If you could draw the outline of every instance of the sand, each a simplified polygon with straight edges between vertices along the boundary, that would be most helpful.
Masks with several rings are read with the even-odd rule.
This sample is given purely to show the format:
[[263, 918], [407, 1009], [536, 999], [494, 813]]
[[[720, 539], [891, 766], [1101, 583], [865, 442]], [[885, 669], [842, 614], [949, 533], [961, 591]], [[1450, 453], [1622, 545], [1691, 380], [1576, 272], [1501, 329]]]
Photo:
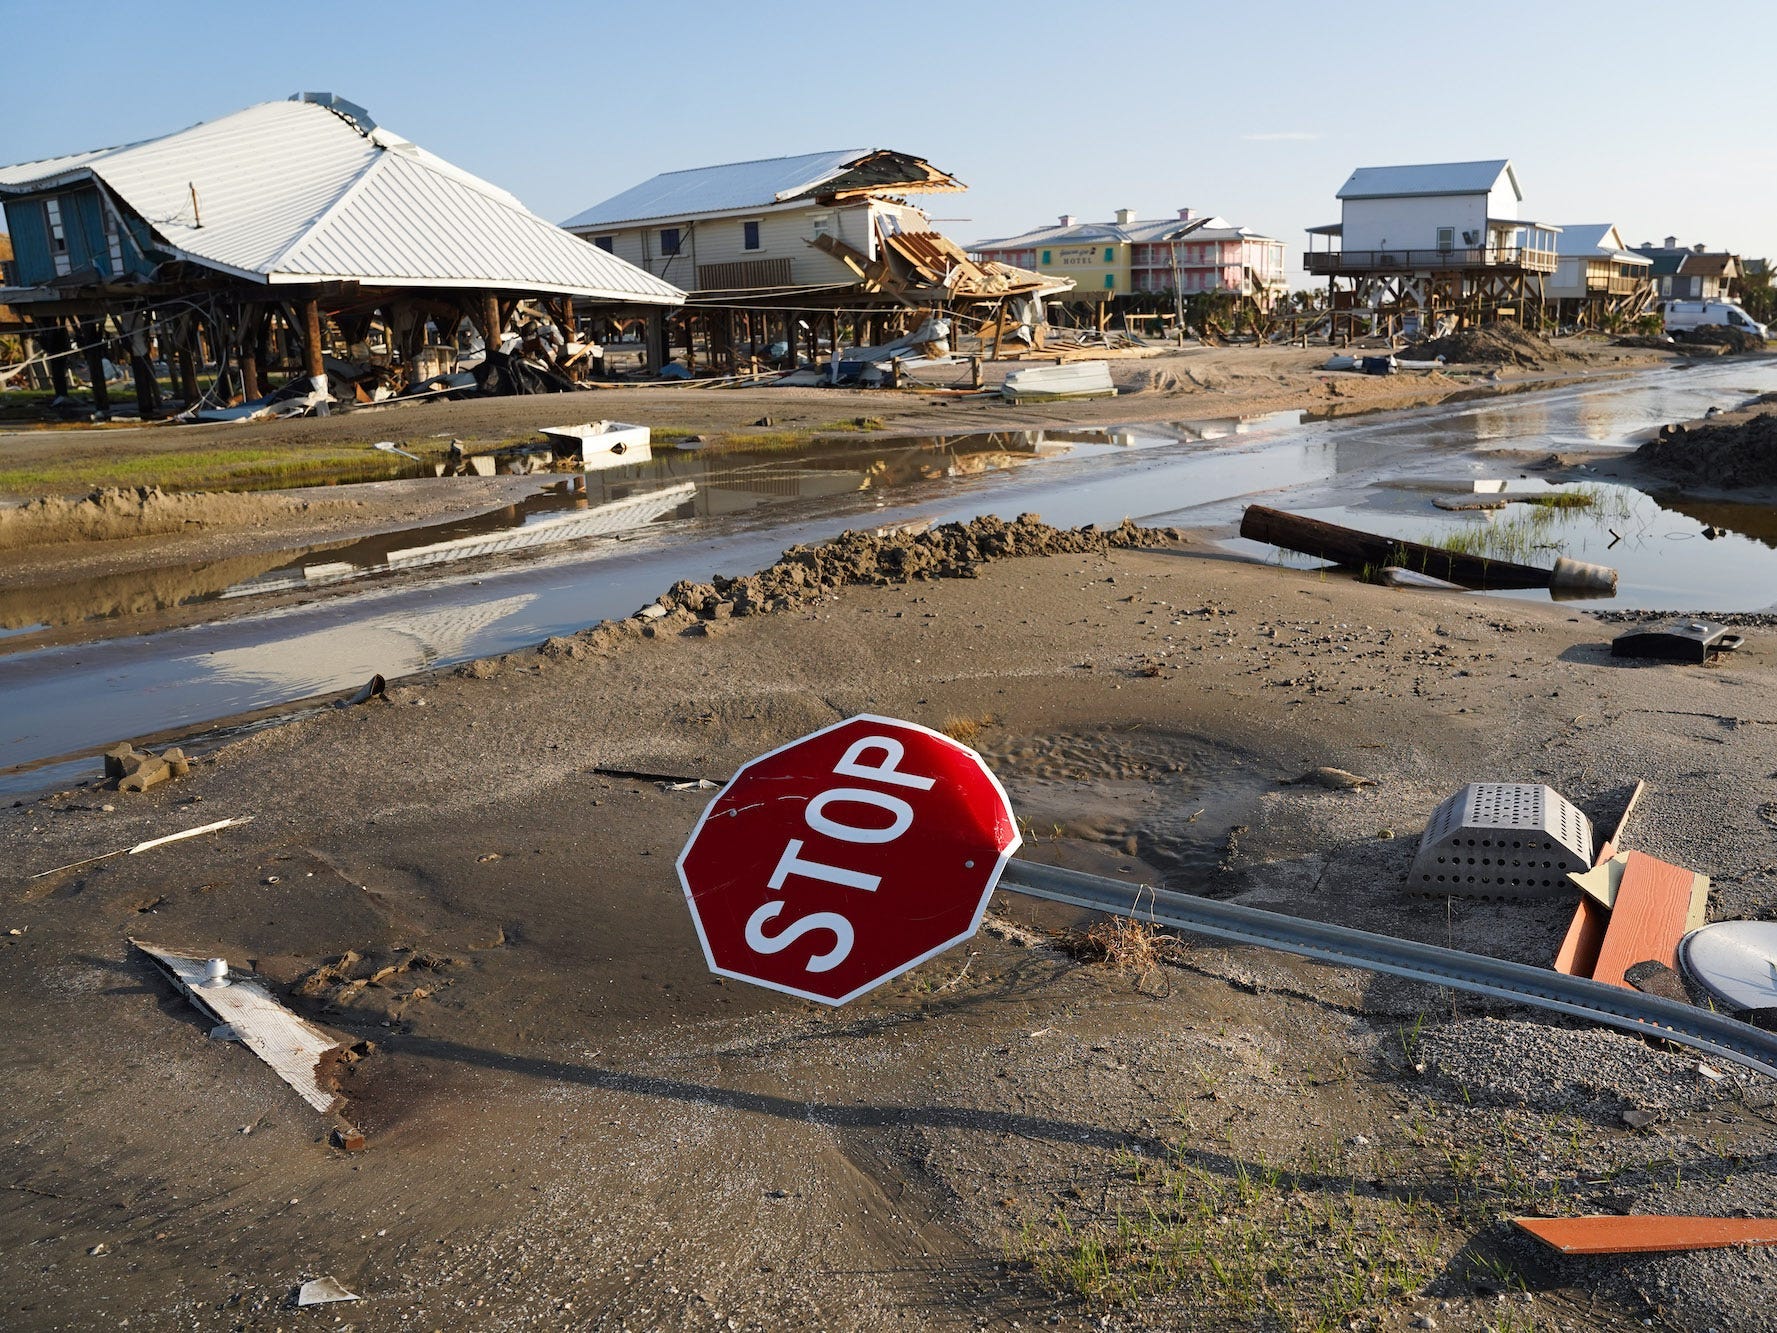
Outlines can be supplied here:
[[[1441, 797], [1472, 778], [1551, 782], [1600, 822], [1612, 822], [1634, 777], [1650, 779], [1633, 844], [1714, 876], [1713, 917], [1763, 913], [1777, 862], [1777, 729], [1769, 655], [1758, 641], [1713, 670], [1618, 664], [1607, 627], [1554, 605], [1393, 590], [1220, 558], [1194, 541], [1123, 550], [1091, 535], [1056, 554], [991, 558], [1016, 541], [974, 532], [913, 582], [887, 582], [880, 548], [717, 620], [702, 589], [680, 589], [667, 613], [393, 688], [388, 702], [328, 711], [205, 755], [192, 776], [137, 797], [83, 788], [0, 812], [0, 994], [10, 1014], [0, 1301], [9, 1328], [276, 1329], [342, 1319], [353, 1327], [891, 1329], [1368, 1326], [1772, 1327], [1765, 1254], [1729, 1252], [1590, 1262], [1555, 1259], [1501, 1220], [1535, 1210], [1771, 1214], [1768, 1084], [1699, 1075], [1695, 1058], [1469, 998], [1202, 941], [1160, 945], [1122, 972], [1059, 946], [1077, 916], [1002, 893], [985, 933], [840, 1011], [709, 977], [671, 864], [709, 794], [600, 775], [601, 767], [719, 780], [750, 756], [860, 710], [905, 717], [969, 735], [1010, 791], [1035, 859], [1533, 962], [1548, 960], [1566, 921], [1562, 905], [1420, 899], [1400, 887], [1419, 830]], [[326, 1125], [241, 1048], [220, 1042], [125, 944], [131, 933], [250, 965], [298, 1011], [373, 1049], [340, 1082], [370, 1147], [349, 1155], [326, 1145]], [[27, 873], [181, 827], [249, 813], [250, 826], [39, 880]], [[365, 1300], [319, 1312], [287, 1308], [299, 1282], [329, 1273]], [[1350, 790], [1289, 781], [1323, 765], [1373, 780]]]

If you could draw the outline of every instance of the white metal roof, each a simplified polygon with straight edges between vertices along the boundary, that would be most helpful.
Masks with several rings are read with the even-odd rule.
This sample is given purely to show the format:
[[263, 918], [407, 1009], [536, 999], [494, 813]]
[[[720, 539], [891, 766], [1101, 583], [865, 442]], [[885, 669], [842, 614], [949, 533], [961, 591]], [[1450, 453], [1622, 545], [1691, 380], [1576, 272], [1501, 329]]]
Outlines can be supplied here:
[[1591, 256], [1605, 255], [1625, 263], [1652, 265], [1651, 258], [1630, 252], [1622, 244], [1614, 224], [1601, 224], [1566, 224], [1557, 235], [1556, 253], [1560, 256], [1586, 255]]
[[1508, 177], [1515, 198], [1522, 199], [1515, 172], [1508, 159], [1484, 161], [1357, 168], [1335, 196], [1340, 200], [1435, 195], [1486, 194], [1492, 190], [1502, 175]]
[[1054, 225], [1013, 236], [978, 241], [971, 246], [972, 250], [1026, 249], [1037, 246], [1111, 242], [1145, 243], [1177, 239], [1181, 241], [1244, 240], [1267, 241], [1273, 239], [1243, 227], [1237, 227], [1221, 216], [1210, 216], [1190, 219], [1133, 220], [1123, 224], [1113, 222]]
[[374, 286], [459, 287], [562, 294], [653, 304], [679, 304], [684, 296], [677, 288], [570, 234], [525, 209], [515, 197], [382, 129], [363, 129], [323, 106], [301, 101], [268, 102], [154, 140], [0, 169], [0, 194], [26, 192], [89, 177], [145, 220], [177, 257], [268, 283], [353, 280]]
[[697, 215], [749, 208], [764, 208], [805, 193], [841, 174], [847, 166], [868, 154], [869, 149], [850, 149], [733, 163], [663, 173], [588, 208], [561, 224], [572, 230], [659, 218]]

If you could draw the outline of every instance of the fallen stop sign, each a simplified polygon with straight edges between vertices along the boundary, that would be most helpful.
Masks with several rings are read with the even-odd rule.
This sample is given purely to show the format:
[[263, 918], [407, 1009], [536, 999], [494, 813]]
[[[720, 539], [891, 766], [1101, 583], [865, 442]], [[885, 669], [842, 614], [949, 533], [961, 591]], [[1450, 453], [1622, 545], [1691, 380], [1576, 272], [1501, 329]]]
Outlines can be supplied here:
[[974, 750], [925, 727], [894, 719], [864, 714], [815, 732], [747, 763], [709, 805], [677, 862], [679, 875], [711, 971], [797, 996], [840, 1005], [974, 934], [1000, 872], [1020, 841], [1005, 791]]

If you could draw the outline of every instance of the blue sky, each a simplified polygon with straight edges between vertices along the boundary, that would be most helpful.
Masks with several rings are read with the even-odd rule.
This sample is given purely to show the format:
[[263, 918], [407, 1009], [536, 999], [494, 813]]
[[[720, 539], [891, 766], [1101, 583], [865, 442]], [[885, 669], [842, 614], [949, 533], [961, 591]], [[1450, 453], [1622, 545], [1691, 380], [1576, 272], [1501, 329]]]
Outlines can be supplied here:
[[0, 0], [9, 60], [0, 88], [0, 161], [13, 162], [159, 134], [302, 89], [327, 89], [366, 106], [379, 122], [510, 191], [555, 221], [662, 170], [850, 146], [894, 147], [928, 158], [972, 188], [928, 201], [942, 228], [964, 242], [1044, 224], [1063, 212], [1105, 219], [1121, 206], [1153, 218], [1190, 205], [1281, 238], [1292, 255], [1305, 247], [1304, 227], [1338, 218], [1334, 192], [1354, 166], [1509, 157], [1517, 167], [1528, 217], [1556, 223], [1618, 221], [1631, 244], [1668, 235], [1759, 256], [1777, 253], [1777, 98], [1765, 72], [1777, 43], [1777, 5], [1755, 2], [1446, 4], [1442, 0], [1292, 3], [1050, 3], [729, 4], [379, 3], [34, 3]]

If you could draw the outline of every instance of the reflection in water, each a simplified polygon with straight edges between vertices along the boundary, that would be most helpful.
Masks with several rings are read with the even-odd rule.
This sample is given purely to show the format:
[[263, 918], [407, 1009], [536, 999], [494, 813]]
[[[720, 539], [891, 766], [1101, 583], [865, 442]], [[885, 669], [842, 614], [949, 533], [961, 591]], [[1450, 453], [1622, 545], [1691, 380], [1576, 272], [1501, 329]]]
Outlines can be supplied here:
[[231, 684], [267, 687], [283, 698], [301, 698], [328, 691], [342, 680], [362, 680], [376, 674], [392, 677], [421, 671], [441, 662], [459, 659], [477, 636], [531, 606], [537, 594], [522, 594], [482, 603], [449, 606], [435, 611], [371, 618], [355, 623], [333, 626], [291, 641], [264, 642], [211, 652], [194, 665]]
[[[1571, 599], [1581, 606], [1627, 606], [1640, 609], [1760, 611], [1777, 607], [1777, 511], [1757, 506], [1680, 502], [1664, 505], [1635, 488], [1617, 485], [1551, 486], [1541, 481], [1509, 482], [1505, 495], [1579, 490], [1593, 497], [1588, 507], [1550, 508], [1514, 503], [1495, 511], [1450, 513], [1429, 508], [1423, 491], [1377, 487], [1363, 503], [1294, 510], [1314, 518], [1433, 545], [1455, 534], [1466, 534], [1475, 552], [1547, 568], [1560, 556], [1613, 567], [1620, 573], [1616, 598]], [[1271, 555], [1272, 548], [1241, 541], [1236, 548]], [[1318, 563], [1306, 557], [1288, 556], [1285, 563], [1304, 565]], [[1516, 592], [1508, 595], [1541, 598], [1541, 592]]]

